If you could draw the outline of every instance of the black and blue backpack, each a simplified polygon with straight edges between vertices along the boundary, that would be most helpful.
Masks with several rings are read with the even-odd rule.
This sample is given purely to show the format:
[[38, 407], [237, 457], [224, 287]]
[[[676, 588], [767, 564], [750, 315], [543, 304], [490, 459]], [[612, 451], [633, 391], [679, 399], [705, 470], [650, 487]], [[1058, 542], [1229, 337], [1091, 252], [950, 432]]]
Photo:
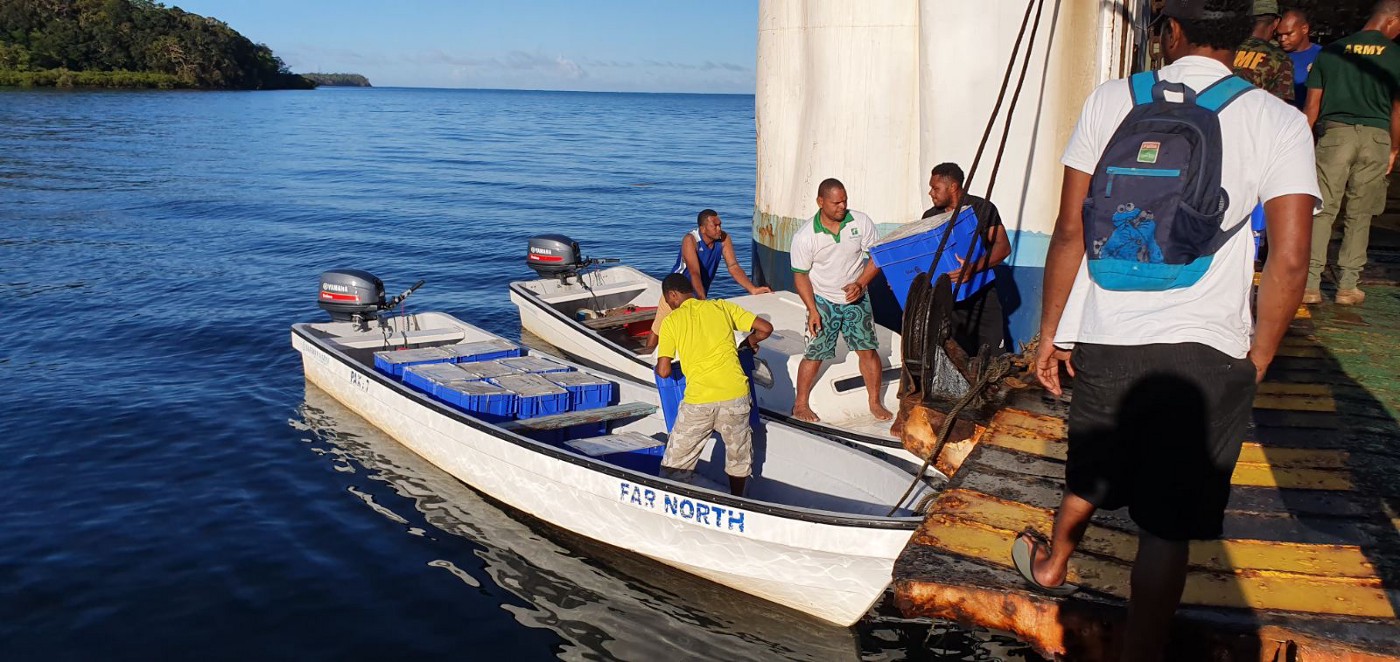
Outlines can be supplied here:
[[[1111, 137], [1091, 177], [1090, 196], [1084, 203], [1084, 235], [1089, 275], [1100, 288], [1118, 291], [1158, 291], [1190, 287], [1206, 273], [1216, 252], [1250, 219], [1247, 214], [1239, 224], [1225, 230], [1220, 227], [1230, 200], [1221, 185], [1222, 155], [1219, 111], [1254, 86], [1235, 75], [1225, 77], [1199, 93], [1182, 84], [1160, 81], [1155, 71], [1132, 75], [1130, 83], [1134, 106]], [[1165, 99], [1167, 91], [1182, 95], [1180, 103]]]

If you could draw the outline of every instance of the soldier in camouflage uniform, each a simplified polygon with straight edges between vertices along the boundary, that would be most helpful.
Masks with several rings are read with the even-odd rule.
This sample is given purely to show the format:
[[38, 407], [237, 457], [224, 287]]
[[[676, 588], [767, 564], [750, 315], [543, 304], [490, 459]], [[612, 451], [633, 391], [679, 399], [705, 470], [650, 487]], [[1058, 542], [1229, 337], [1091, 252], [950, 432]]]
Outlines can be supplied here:
[[1293, 64], [1287, 53], [1271, 41], [1281, 18], [1277, 0], [1256, 0], [1253, 4], [1254, 26], [1250, 37], [1243, 42], [1237, 50], [1233, 66], [1234, 72], [1246, 80], [1291, 104], [1295, 98]]

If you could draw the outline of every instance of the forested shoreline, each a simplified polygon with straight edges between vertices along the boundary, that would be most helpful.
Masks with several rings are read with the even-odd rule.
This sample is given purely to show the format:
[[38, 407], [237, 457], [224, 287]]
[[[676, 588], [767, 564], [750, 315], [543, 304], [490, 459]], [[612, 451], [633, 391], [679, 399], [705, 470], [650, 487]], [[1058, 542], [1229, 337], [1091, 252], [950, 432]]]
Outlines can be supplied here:
[[301, 75], [319, 86], [362, 87], [373, 87], [365, 76], [359, 74], [339, 73], [309, 73]]
[[308, 78], [292, 73], [267, 45], [254, 43], [221, 21], [148, 0], [0, 0], [0, 86], [76, 86], [223, 89], [312, 89], [316, 84]]

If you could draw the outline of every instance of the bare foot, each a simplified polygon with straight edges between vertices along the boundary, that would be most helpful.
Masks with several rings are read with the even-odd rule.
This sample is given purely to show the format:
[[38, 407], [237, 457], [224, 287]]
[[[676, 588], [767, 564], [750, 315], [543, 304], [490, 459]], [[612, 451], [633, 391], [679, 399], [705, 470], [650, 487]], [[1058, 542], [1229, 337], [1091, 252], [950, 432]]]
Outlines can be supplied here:
[[799, 405], [794, 407], [792, 413], [792, 417], [800, 421], [812, 423], [820, 422], [819, 417], [806, 405]]
[[888, 421], [894, 418], [893, 414], [879, 403], [872, 403], [870, 406], [870, 413], [874, 416], [877, 421]]
[[1035, 553], [1032, 557], [1032, 572], [1037, 582], [1046, 587], [1058, 587], [1066, 582], [1067, 568], [1056, 568], [1051, 562], [1051, 555], [1049, 547], [1041, 544], [1031, 546]]

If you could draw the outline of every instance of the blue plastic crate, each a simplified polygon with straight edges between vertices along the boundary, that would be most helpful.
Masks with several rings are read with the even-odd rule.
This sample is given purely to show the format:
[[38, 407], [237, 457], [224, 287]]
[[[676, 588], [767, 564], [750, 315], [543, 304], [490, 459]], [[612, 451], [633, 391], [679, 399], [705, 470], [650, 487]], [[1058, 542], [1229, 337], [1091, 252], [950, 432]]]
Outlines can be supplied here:
[[[900, 306], [904, 309], [909, 288], [917, 275], [928, 271], [945, 229], [944, 225], [950, 212], [910, 224], [885, 238], [870, 251], [871, 258], [884, 275]], [[940, 259], [935, 274], [948, 273], [958, 268], [970, 245], [974, 246], [971, 261], [979, 260], [986, 254], [984, 245], [979, 239], [974, 243], [978, 218], [970, 207], [965, 207], [961, 213]], [[979, 291], [994, 279], [994, 274], [990, 269], [977, 274], [971, 281], [958, 288], [956, 299], [961, 302]]]
[[380, 351], [374, 353], [374, 366], [380, 371], [401, 378], [405, 368], [412, 366], [439, 363], [451, 363], [454, 359], [454, 355], [450, 352], [438, 347], [426, 348]]
[[544, 376], [551, 382], [568, 390], [570, 394], [570, 412], [605, 407], [614, 403], [615, 384], [609, 380], [586, 373], [576, 372], [551, 373]]
[[453, 382], [479, 380], [480, 378], [452, 363], [435, 363], [409, 366], [403, 370], [403, 383], [415, 389], [437, 397], [439, 387]]
[[[678, 413], [680, 404], [683, 400], [686, 386], [686, 380], [679, 363], [672, 362], [672, 376], [665, 378], [654, 375], [660, 398], [663, 415], [667, 432], [672, 430]], [[754, 354], [750, 351], [744, 350], [738, 352], [740, 364], [749, 382], [750, 403], [751, 407], [749, 421], [751, 428], [757, 429], [761, 422], [752, 375], [755, 368]]]
[[571, 367], [546, 357], [537, 356], [526, 356], [498, 359], [497, 362], [523, 373], [533, 373], [537, 374], [570, 372], [575, 369]]
[[666, 429], [668, 433], [672, 430], [678, 413], [679, 406], [684, 397], [685, 387], [685, 377], [678, 362], [671, 362], [671, 375], [667, 377], [662, 377], [653, 373], [658, 391]]
[[499, 386], [517, 397], [516, 414], [518, 418], [524, 419], [563, 413], [569, 410], [569, 391], [552, 383], [541, 375], [531, 374], [521, 374], [501, 377], [493, 381]]
[[438, 389], [437, 397], [444, 401], [466, 411], [483, 420], [490, 422], [500, 422], [513, 420], [517, 405], [517, 396], [502, 387], [483, 381], [458, 381], [445, 385]]

